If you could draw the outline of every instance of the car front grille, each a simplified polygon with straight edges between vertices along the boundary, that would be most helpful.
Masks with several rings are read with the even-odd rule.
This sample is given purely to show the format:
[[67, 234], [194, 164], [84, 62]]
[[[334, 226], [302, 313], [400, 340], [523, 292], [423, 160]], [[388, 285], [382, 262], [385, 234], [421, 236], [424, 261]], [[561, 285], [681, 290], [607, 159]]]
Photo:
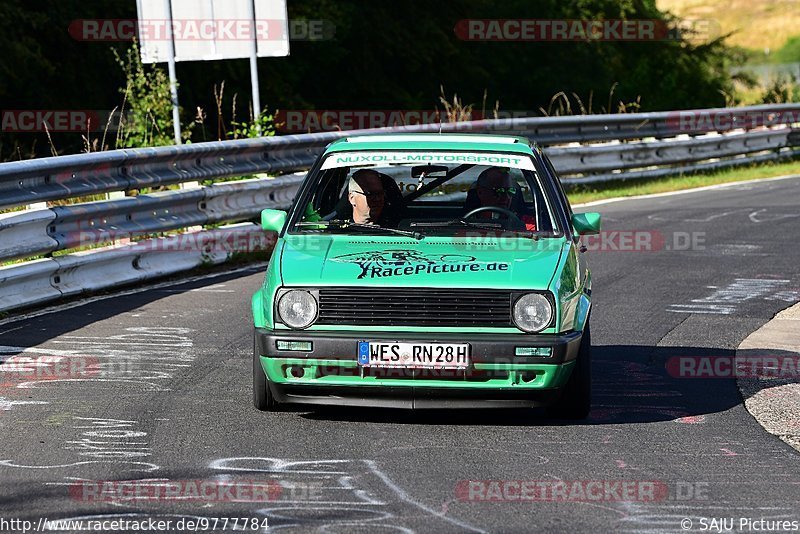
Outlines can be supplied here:
[[345, 287], [341, 288], [320, 288], [319, 293], [319, 317], [316, 324], [331, 324], [394, 326], [471, 326], [504, 327], [513, 326], [511, 322], [511, 293], [505, 290], [459, 289], [437, 288], [373, 288]]

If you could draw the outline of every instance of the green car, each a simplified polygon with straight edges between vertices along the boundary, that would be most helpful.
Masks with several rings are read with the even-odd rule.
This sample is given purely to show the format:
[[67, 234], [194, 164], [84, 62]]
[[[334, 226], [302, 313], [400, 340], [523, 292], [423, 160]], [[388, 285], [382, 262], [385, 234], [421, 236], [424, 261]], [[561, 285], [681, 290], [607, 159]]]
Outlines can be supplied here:
[[266, 208], [261, 217], [263, 229], [279, 233], [263, 285], [251, 298], [255, 328], [253, 368], [254, 405], [262, 412], [290, 403], [415, 408], [545, 407], [558, 418], [586, 418], [591, 406], [590, 338], [591, 278], [580, 246], [580, 235], [599, 233], [599, 213], [574, 214], [550, 161], [539, 147], [524, 138], [488, 135], [385, 134], [344, 138], [329, 145], [308, 173], [289, 212]]

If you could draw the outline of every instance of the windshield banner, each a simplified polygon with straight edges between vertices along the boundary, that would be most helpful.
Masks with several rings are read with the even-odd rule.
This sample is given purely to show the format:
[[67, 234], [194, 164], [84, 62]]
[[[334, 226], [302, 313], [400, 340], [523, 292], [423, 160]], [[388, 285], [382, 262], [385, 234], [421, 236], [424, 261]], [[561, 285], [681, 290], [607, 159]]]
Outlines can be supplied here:
[[532, 159], [523, 155], [480, 152], [385, 152], [360, 151], [358, 152], [348, 152], [334, 153], [325, 160], [322, 169], [358, 166], [374, 166], [400, 164], [435, 164], [452, 165], [469, 164], [506, 167], [530, 170], [534, 170]]

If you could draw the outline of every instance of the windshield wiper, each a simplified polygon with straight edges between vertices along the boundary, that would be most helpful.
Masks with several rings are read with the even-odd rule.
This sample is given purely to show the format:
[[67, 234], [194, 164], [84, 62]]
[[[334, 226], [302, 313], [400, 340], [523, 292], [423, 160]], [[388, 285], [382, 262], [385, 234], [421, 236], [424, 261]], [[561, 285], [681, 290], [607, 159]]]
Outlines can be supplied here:
[[456, 226], [493, 231], [500, 231], [513, 233], [538, 240], [541, 234], [534, 231], [525, 230], [507, 229], [501, 224], [497, 223], [474, 222], [461, 219], [456, 219], [451, 221], [439, 222], [415, 222], [411, 223], [411, 227], [427, 228], [436, 227], [451, 227]]
[[424, 235], [420, 232], [414, 231], [410, 231], [365, 224], [342, 220], [322, 220], [320, 221], [302, 221], [295, 224], [299, 227], [317, 227], [339, 229], [348, 229], [352, 228], [361, 229], [365, 229], [373, 231], [380, 231], [410, 237], [419, 240], [423, 239]]
[[412, 227], [442, 227], [457, 226], [480, 227], [488, 229], [503, 229], [503, 225], [499, 223], [476, 223], [462, 219], [455, 219], [450, 221], [418, 222], [413, 222], [409, 225]]

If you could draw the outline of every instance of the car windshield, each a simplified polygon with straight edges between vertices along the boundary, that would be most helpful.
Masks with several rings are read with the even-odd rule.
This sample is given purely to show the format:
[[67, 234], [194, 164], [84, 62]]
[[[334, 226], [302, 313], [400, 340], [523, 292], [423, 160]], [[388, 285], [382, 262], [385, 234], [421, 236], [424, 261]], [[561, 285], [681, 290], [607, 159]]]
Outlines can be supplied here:
[[465, 232], [512, 233], [521, 237], [535, 237], [558, 232], [551, 204], [530, 157], [520, 154], [436, 152], [391, 152], [359, 151], [333, 153], [326, 158], [310, 182], [310, 187], [294, 220], [291, 232], [324, 232], [358, 234], [394, 233], [418, 237], [424, 235], [463, 236]]

